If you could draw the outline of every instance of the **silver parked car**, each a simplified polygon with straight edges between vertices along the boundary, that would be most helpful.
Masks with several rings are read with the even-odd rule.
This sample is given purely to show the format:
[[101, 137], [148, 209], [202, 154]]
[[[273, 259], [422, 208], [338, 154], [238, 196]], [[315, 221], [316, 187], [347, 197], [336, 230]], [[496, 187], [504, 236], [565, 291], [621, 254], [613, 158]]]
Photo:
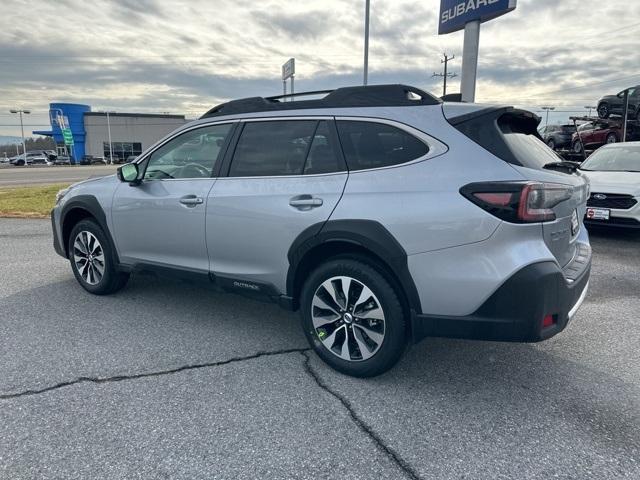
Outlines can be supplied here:
[[233, 291], [268, 298], [288, 309], [300, 310], [303, 330], [316, 353], [335, 369], [353, 376], [373, 376], [390, 369], [398, 360], [408, 344], [430, 336], [526, 342], [546, 340], [564, 329], [586, 296], [591, 260], [588, 236], [582, 222], [589, 193], [587, 182], [574, 165], [559, 161], [538, 135], [539, 116], [514, 108], [445, 103], [416, 88], [400, 85], [339, 88], [318, 100], [283, 102], [277, 97], [236, 100], [215, 107], [200, 119], [176, 130], [111, 176], [82, 182], [60, 192], [52, 215], [55, 250], [68, 260], [81, 287], [94, 294], [110, 294], [124, 287], [131, 272], [148, 269], [194, 275]]

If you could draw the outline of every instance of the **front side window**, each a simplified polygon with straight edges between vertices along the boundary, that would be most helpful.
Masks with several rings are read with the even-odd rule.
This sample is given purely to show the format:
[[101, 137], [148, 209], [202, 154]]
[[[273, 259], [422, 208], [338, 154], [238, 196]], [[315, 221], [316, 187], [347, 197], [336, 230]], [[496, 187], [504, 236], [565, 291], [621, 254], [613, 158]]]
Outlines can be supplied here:
[[387, 124], [361, 121], [352, 121], [342, 120], [337, 122], [338, 132], [349, 170], [359, 170], [397, 165], [418, 159], [428, 153], [427, 145], [412, 135], [398, 128]]
[[231, 130], [232, 124], [221, 124], [200, 128], [186, 132], [176, 137], [152, 153], [149, 158], [144, 179], [173, 179], [196, 178], [208, 178], [212, 176], [215, 167], [221, 160], [225, 141]]

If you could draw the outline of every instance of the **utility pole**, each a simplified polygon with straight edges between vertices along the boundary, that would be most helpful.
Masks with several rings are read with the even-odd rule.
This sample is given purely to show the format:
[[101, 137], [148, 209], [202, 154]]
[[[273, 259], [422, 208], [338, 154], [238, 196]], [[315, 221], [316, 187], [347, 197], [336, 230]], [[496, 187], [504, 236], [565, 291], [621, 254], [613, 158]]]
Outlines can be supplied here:
[[444, 58], [441, 62], [444, 66], [444, 73], [433, 73], [432, 77], [443, 77], [443, 96], [446, 96], [447, 92], [447, 79], [457, 77], [457, 73], [448, 73], [448, 61], [455, 59], [455, 55], [449, 56], [445, 53], [443, 53]]
[[368, 83], [368, 68], [369, 46], [369, 34], [370, 12], [370, 0], [366, 0], [365, 9], [365, 28], [364, 51], [364, 73], [363, 84], [365, 87]]
[[547, 106], [542, 106], [541, 109], [546, 111], [546, 117], [545, 126], [549, 125], [548, 124], [549, 115], [549, 111], [551, 111], [555, 110], [555, 107]]
[[24, 165], [26, 168], [27, 164], [26, 145], [24, 134], [23, 119], [23, 114], [31, 114], [30, 110], [18, 109], [11, 109], [10, 112], [14, 114], [18, 112], [20, 119], [21, 132], [23, 149], [24, 159]]

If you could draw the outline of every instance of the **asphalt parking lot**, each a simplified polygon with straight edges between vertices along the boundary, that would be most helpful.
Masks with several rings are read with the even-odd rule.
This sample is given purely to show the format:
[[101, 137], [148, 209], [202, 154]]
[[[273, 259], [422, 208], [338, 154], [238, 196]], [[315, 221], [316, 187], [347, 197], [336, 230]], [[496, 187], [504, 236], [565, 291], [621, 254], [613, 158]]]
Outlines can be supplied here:
[[123, 291], [111, 297], [91, 297], [76, 284], [68, 264], [54, 253], [48, 220], [0, 220], [0, 478], [250, 478], [599, 479], [640, 479], [640, 236], [601, 231], [592, 235], [594, 262], [590, 292], [585, 303], [564, 334], [535, 345], [428, 339], [410, 350], [398, 367], [380, 377], [367, 380], [352, 379], [331, 371], [308, 350], [296, 316], [269, 305], [218, 292], [201, 285], [137, 275]]

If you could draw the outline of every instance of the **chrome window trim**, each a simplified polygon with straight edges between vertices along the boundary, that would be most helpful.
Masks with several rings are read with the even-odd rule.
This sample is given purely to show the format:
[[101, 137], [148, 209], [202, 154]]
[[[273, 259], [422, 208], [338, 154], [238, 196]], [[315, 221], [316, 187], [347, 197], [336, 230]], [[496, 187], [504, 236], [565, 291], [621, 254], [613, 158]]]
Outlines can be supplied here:
[[230, 179], [253, 179], [260, 178], [264, 179], [283, 178], [299, 178], [346, 174], [350, 175], [394, 168], [398, 168], [427, 160], [443, 154], [448, 151], [448, 147], [443, 143], [428, 134], [408, 125], [398, 121], [374, 117], [366, 117], [338, 116], [332, 115], [322, 116], [314, 115], [312, 116], [294, 116], [272, 117], [245, 118], [237, 120], [241, 123], [264, 121], [293, 120], [321, 120], [332, 119], [335, 121], [343, 120], [385, 124], [402, 130], [417, 138], [424, 143], [425, 143], [429, 150], [426, 154], [413, 160], [406, 162], [388, 166], [351, 171], [346, 170], [321, 174], [297, 175], [252, 176], [238, 177], [219, 177], [219, 180]]
[[[353, 175], [401, 167], [425, 161], [443, 154], [448, 151], [447, 145], [424, 132], [399, 121], [376, 117], [353, 116], [317, 115], [304, 115], [294, 116], [288, 115], [276, 117], [257, 117], [222, 120], [196, 124], [178, 131], [153, 145], [137, 159], [135, 163], [139, 164], [147, 160], [150, 155], [167, 143], [182, 134], [196, 129], [225, 124], [244, 123], [270, 121], [313, 120], [356, 121], [385, 124], [402, 130], [417, 138], [427, 145], [429, 151], [424, 155], [408, 162], [387, 166], [352, 171], [344, 170], [336, 172], [302, 175], [243, 176], [239, 177], [226, 176], [212, 177], [219, 180], [232, 179], [246, 179], [305, 178], [349, 174]], [[161, 181], [192, 180], [194, 179], [156, 179], [147, 181]]]

